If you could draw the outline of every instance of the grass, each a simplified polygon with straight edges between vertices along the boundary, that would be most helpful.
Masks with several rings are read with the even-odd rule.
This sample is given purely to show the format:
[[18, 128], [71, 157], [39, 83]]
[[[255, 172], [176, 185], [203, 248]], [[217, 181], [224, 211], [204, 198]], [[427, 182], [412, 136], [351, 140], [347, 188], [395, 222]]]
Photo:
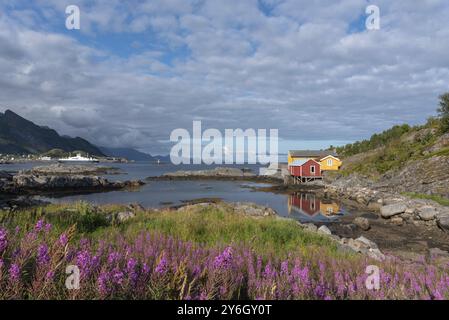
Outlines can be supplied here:
[[315, 250], [322, 249], [326, 250], [329, 255], [345, 255], [338, 251], [336, 245], [329, 239], [298, 227], [296, 221], [275, 217], [255, 218], [233, 213], [231, 208], [224, 206], [179, 211], [137, 211], [136, 217], [120, 224], [108, 218], [111, 214], [126, 210], [126, 207], [110, 205], [98, 207], [94, 207], [82, 202], [74, 204], [54, 204], [21, 211], [13, 214], [0, 211], [0, 224], [7, 225], [11, 229], [18, 226], [24, 229], [28, 229], [35, 224], [37, 220], [44, 219], [53, 225], [53, 232], [60, 233], [72, 225], [77, 224], [77, 232], [74, 237], [78, 239], [85, 237], [92, 239], [112, 239], [120, 235], [132, 239], [143, 231], [155, 232], [181, 240], [209, 246], [234, 244], [247, 246], [259, 253], [266, 256], [275, 256], [282, 258], [292, 253], [313, 254]]
[[402, 194], [411, 198], [418, 199], [422, 199], [435, 201], [441, 205], [445, 206], [449, 206], [449, 199], [438, 195], [431, 195], [418, 193], [406, 192], [407, 193], [402, 193]]

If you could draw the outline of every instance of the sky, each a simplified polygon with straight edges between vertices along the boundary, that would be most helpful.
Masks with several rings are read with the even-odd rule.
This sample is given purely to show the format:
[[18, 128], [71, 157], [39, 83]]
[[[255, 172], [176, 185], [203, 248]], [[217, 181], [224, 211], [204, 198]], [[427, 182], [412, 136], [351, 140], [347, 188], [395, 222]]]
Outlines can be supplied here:
[[[174, 144], [168, 140], [173, 129], [182, 128], [192, 131], [192, 121], [201, 119], [203, 128], [232, 129], [279, 129], [280, 153], [293, 149], [317, 149], [364, 139], [375, 133], [401, 123], [420, 124], [435, 113], [439, 95], [449, 90], [449, 2], [445, 0], [343, 0], [129, 0], [0, 0], [0, 112], [9, 109], [39, 124], [50, 126], [62, 134], [83, 137], [98, 145], [113, 147], [131, 147], [154, 154], [167, 154]], [[368, 5], [376, 5], [380, 10], [380, 30], [367, 30], [365, 23], [368, 16], [365, 11]], [[80, 10], [80, 30], [66, 29], [67, 5], [77, 5]]]

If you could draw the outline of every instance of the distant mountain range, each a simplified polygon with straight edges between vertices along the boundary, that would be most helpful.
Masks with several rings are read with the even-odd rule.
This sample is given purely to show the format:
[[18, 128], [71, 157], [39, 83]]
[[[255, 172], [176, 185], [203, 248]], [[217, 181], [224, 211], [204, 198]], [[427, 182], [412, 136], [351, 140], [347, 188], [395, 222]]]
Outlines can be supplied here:
[[147, 161], [156, 162], [158, 159], [162, 162], [166, 162], [170, 160], [169, 156], [153, 156], [149, 154], [141, 152], [132, 148], [120, 148], [102, 147], [98, 148], [105, 154], [112, 157], [123, 158], [130, 160], [139, 161]]
[[103, 152], [97, 147], [86, 140], [79, 137], [74, 138], [59, 135], [55, 130], [43, 126], [39, 126], [7, 109], [4, 113], [0, 113], [0, 153], [5, 154], [25, 154], [42, 153], [47, 152], [53, 149], [60, 149], [67, 152], [82, 151], [94, 156], [104, 156]]
[[67, 152], [80, 151], [97, 156], [107, 156], [127, 159], [137, 161], [155, 161], [167, 162], [170, 160], [169, 156], [155, 156], [130, 148], [121, 148], [97, 147], [86, 140], [79, 137], [74, 138], [65, 136], [61, 136], [53, 129], [43, 126], [39, 126], [7, 109], [4, 113], [0, 113], [0, 154], [28, 154], [45, 153], [54, 149], [59, 149]]

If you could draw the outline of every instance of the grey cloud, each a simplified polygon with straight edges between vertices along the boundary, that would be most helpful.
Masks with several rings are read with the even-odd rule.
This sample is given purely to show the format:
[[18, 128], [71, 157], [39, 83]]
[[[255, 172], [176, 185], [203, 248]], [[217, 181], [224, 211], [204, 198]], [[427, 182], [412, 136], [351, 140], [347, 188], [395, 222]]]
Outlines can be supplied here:
[[[126, 58], [85, 45], [68, 36], [49, 31], [29, 30], [31, 24], [13, 20], [7, 16], [0, 17], [0, 109], [9, 107], [42, 124], [47, 124], [66, 134], [83, 136], [101, 145], [130, 146], [153, 152], [167, 152], [169, 133], [177, 127], [191, 130], [192, 120], [203, 119], [203, 127], [228, 128], [278, 128], [282, 138], [292, 140], [351, 140], [364, 137], [397, 123], [419, 123], [435, 112], [438, 94], [449, 89], [449, 34], [447, 26], [449, 6], [445, 1], [420, 2], [414, 8], [406, 1], [378, 1], [381, 8], [381, 30], [374, 32], [364, 31], [348, 34], [348, 26], [363, 15], [366, 1], [263, 1], [273, 9], [268, 17], [261, 12], [256, 1], [133, 1], [125, 3], [117, 1], [79, 2], [86, 12], [82, 19], [88, 38], [96, 34], [140, 32], [150, 27], [172, 48], [185, 46], [190, 54], [168, 65], [162, 60], [163, 48], [136, 53]], [[60, 12], [64, 7], [65, 1], [39, 1], [50, 12]]]

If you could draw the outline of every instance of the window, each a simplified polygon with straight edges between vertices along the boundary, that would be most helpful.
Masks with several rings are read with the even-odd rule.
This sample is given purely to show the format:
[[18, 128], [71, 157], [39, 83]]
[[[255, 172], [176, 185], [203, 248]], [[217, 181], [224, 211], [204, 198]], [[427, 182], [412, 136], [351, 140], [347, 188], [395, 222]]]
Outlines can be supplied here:
[[315, 173], [315, 166], [311, 166], [310, 169], [312, 175], [316, 174]]
[[333, 164], [333, 160], [331, 159], [327, 159], [327, 166], [332, 166]]

